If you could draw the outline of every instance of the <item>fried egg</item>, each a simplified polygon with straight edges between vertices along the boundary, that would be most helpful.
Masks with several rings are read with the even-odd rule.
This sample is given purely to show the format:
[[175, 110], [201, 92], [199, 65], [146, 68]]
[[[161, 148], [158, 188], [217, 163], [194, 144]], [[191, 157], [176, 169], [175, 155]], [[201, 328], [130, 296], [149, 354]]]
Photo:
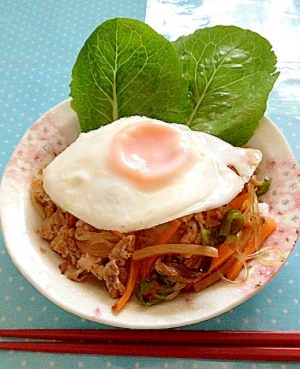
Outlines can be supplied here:
[[167, 123], [145, 117], [135, 116], [128, 118], [123, 118], [96, 130], [80, 134], [78, 139], [53, 160], [43, 171], [43, 180], [45, 190], [55, 204], [82, 220], [99, 229], [127, 232], [148, 228], [190, 214], [215, 208], [228, 203], [238, 195], [255, 170], [262, 158], [261, 152], [255, 149], [234, 147], [218, 138], [205, 133], [193, 131], [183, 124]]

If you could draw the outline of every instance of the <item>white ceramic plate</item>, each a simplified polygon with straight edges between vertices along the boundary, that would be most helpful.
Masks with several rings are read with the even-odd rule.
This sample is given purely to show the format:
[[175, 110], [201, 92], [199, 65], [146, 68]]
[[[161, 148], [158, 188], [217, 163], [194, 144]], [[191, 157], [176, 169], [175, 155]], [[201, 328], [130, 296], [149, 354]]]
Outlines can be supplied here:
[[[113, 326], [133, 328], [166, 328], [182, 326], [203, 321], [219, 315], [244, 302], [259, 291], [277, 274], [283, 263], [272, 266], [266, 266], [256, 261], [252, 262], [248, 279], [243, 285], [233, 286], [225, 282], [220, 282], [197, 294], [186, 294], [168, 302], [148, 308], [140, 307], [134, 297], [118, 315], [111, 311], [111, 307], [115, 302], [101, 284], [93, 282], [75, 283], [62, 276], [58, 267], [62, 259], [48, 247], [47, 242], [42, 240], [36, 233], [40, 225], [40, 220], [30, 202], [29, 187], [33, 172], [44, 162], [51, 159], [75, 140], [80, 131], [77, 116], [70, 107], [70, 103], [68, 99], [52, 109], [39, 119], [26, 133], [19, 143], [6, 168], [1, 182], [1, 221], [6, 247], [14, 263], [24, 276], [47, 298], [62, 308], [76, 315], [89, 320]], [[267, 175], [273, 179], [272, 186], [265, 198], [269, 205], [271, 214], [278, 222], [278, 227], [265, 243], [269, 245], [280, 245], [287, 258], [296, 244], [300, 220], [300, 191], [299, 168], [286, 140], [278, 129], [267, 118], [263, 118], [257, 131], [249, 142], [249, 146], [260, 149], [265, 157], [258, 170], [262, 177]]]

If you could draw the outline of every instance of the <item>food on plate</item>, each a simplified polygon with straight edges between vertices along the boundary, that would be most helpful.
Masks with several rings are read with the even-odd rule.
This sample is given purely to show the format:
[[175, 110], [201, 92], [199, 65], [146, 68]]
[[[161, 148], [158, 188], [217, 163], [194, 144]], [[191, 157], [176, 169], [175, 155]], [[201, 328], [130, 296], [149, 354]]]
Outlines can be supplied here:
[[144, 23], [133, 19], [116, 18], [102, 23], [89, 37], [79, 54], [72, 71], [71, 92], [71, 106], [77, 114], [82, 132], [76, 141], [53, 160], [37, 171], [32, 182], [31, 192], [33, 202], [43, 218], [40, 234], [65, 260], [60, 266], [62, 272], [73, 280], [81, 281], [93, 276], [104, 282], [111, 296], [119, 299], [113, 306], [113, 311], [120, 311], [134, 293], [141, 305], [148, 306], [176, 297], [181, 292], [200, 291], [220, 279], [242, 282], [247, 276], [247, 260], [259, 255], [264, 240], [276, 227], [276, 222], [259, 202], [257, 197], [267, 190], [271, 180], [256, 177], [255, 171], [262, 158], [261, 152], [255, 149], [242, 147], [250, 139], [264, 114], [268, 96], [278, 76], [275, 65], [276, 57], [269, 42], [256, 33], [233, 26], [219, 26], [205, 28], [171, 42]]
[[32, 185], [32, 198], [44, 208], [41, 236], [49, 241], [51, 248], [62, 255], [66, 261], [61, 264], [62, 271], [72, 279], [82, 281], [92, 275], [105, 282], [112, 297], [121, 297], [114, 309], [119, 311], [135, 289], [139, 302], [146, 306], [174, 297], [181, 291], [200, 290], [206, 278], [219, 266], [230, 265], [222, 274], [233, 281], [244, 265], [237, 255], [245, 251], [247, 257], [260, 249], [263, 240], [277, 225], [272, 218], [260, 214], [255, 190], [263, 189], [263, 183], [254, 179], [253, 174], [263, 156], [259, 150], [235, 147], [215, 137], [202, 132], [193, 131], [184, 125], [167, 123], [149, 118], [137, 116], [123, 119], [82, 135], [36, 175]]

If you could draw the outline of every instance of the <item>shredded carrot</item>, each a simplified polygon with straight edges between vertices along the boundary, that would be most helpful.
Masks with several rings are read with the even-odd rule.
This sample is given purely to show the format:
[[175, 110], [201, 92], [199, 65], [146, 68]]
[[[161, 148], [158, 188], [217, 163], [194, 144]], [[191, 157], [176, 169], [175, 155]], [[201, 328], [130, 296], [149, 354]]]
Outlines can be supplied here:
[[[260, 226], [259, 235], [258, 234], [259, 239], [258, 240], [260, 246], [264, 241], [275, 229], [277, 225], [274, 219], [270, 217], [267, 217], [265, 222]], [[226, 277], [230, 280], [234, 280], [238, 275], [242, 269], [244, 264], [242, 260], [236, 259], [232, 266], [231, 267], [226, 273]], [[250, 240], [245, 247], [243, 251], [242, 256], [246, 257], [252, 254], [256, 251], [255, 233], [253, 233]]]
[[117, 236], [121, 238], [125, 235], [124, 234], [118, 231], [113, 230], [110, 232]]
[[112, 306], [112, 310], [116, 312], [118, 312], [123, 308], [130, 298], [135, 288], [139, 272], [139, 262], [136, 261], [132, 259], [130, 259], [129, 271], [129, 275], [127, 281], [126, 287], [124, 293], [116, 303]]
[[211, 265], [208, 271], [208, 273], [210, 273], [218, 268], [232, 256], [236, 250], [236, 246], [235, 245], [223, 243], [218, 248], [218, 257], [212, 259]]
[[151, 257], [146, 258], [142, 260], [141, 259], [140, 269], [139, 280], [142, 281], [143, 281], [149, 278], [154, 264], [156, 261], [158, 257], [159, 256], [153, 256]]
[[211, 273], [207, 273], [207, 275], [203, 277], [200, 281], [196, 282], [193, 287], [194, 287], [195, 292], [198, 292], [205, 289], [220, 280], [225, 273], [231, 266], [236, 259], [233, 255], [220, 267], [220, 268]]
[[244, 202], [250, 199], [249, 191], [236, 197], [232, 200], [229, 202], [228, 206], [231, 208], [238, 209], [236, 210], [241, 210], [243, 207]]
[[154, 244], [157, 245], [169, 243], [175, 234], [181, 224], [181, 222], [177, 219], [171, 221], [169, 227], [162, 232], [156, 239]]
[[213, 272], [215, 270], [225, 263], [234, 253], [238, 251], [242, 251], [248, 243], [253, 233], [252, 227], [250, 226], [245, 226], [242, 230], [239, 238], [236, 243], [229, 244], [225, 243], [221, 244], [218, 248], [218, 252], [219, 254], [217, 258], [213, 258], [212, 261], [210, 268], [208, 272], [209, 273]]
[[[170, 221], [168, 228], [165, 229], [156, 239], [154, 243], [154, 245], [166, 244], [170, 242], [178, 229], [182, 223], [177, 219]], [[151, 271], [154, 264], [158, 257], [156, 254], [155, 256], [149, 257], [146, 258], [141, 261], [140, 271], [140, 275], [139, 277], [141, 281], [145, 280], [150, 277]]]

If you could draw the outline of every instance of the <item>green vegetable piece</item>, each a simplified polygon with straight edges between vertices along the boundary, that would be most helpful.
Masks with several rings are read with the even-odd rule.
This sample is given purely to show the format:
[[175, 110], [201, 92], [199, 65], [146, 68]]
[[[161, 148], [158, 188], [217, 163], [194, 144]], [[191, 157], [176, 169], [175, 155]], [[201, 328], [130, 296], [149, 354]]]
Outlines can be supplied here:
[[239, 210], [235, 209], [231, 209], [226, 212], [226, 213], [224, 218], [221, 224], [219, 234], [227, 236], [228, 235], [237, 235], [237, 234], [242, 228], [244, 224], [244, 218], [242, 214]]
[[191, 108], [188, 96], [188, 85], [183, 76], [182, 66], [177, 54], [171, 42], [159, 34], [146, 24], [138, 20], [123, 18], [115, 18], [107, 21], [98, 26], [85, 43], [79, 54], [72, 71], [72, 81], [70, 85], [72, 101], [71, 106], [78, 116], [82, 132], [86, 132], [112, 122], [120, 118], [135, 115], [142, 115], [163, 120], [169, 122], [184, 122]]
[[240, 146], [250, 139], [264, 114], [268, 97], [279, 74], [275, 69], [276, 57], [269, 42], [257, 33], [234, 26], [216, 26], [197, 30], [193, 35], [183, 36], [174, 42], [174, 46], [183, 64], [184, 75], [188, 82], [193, 109], [187, 121], [187, 125], [194, 130], [201, 131], [217, 136], [234, 145]]
[[140, 282], [136, 288], [136, 295], [140, 304], [143, 306], [151, 306], [159, 303], [165, 300], [167, 297], [175, 292], [174, 288], [176, 284], [176, 282], [166, 277], [155, 272], [151, 276], [150, 278], [144, 281]]
[[242, 228], [244, 224], [244, 218], [241, 212], [235, 209], [229, 209], [226, 213], [220, 225], [201, 230], [200, 234], [203, 245], [209, 245], [214, 246], [219, 245], [225, 241], [232, 242], [234, 238]]
[[261, 185], [258, 189], [256, 193], [257, 197], [258, 197], [268, 192], [270, 186], [272, 181], [271, 180], [270, 178], [266, 176], [263, 181]]
[[212, 227], [205, 229], [201, 229], [200, 232], [201, 240], [203, 245], [210, 246], [214, 246], [219, 245], [225, 241], [226, 237], [227, 236], [221, 235], [220, 234], [220, 227], [218, 226], [214, 226], [216, 227]]

